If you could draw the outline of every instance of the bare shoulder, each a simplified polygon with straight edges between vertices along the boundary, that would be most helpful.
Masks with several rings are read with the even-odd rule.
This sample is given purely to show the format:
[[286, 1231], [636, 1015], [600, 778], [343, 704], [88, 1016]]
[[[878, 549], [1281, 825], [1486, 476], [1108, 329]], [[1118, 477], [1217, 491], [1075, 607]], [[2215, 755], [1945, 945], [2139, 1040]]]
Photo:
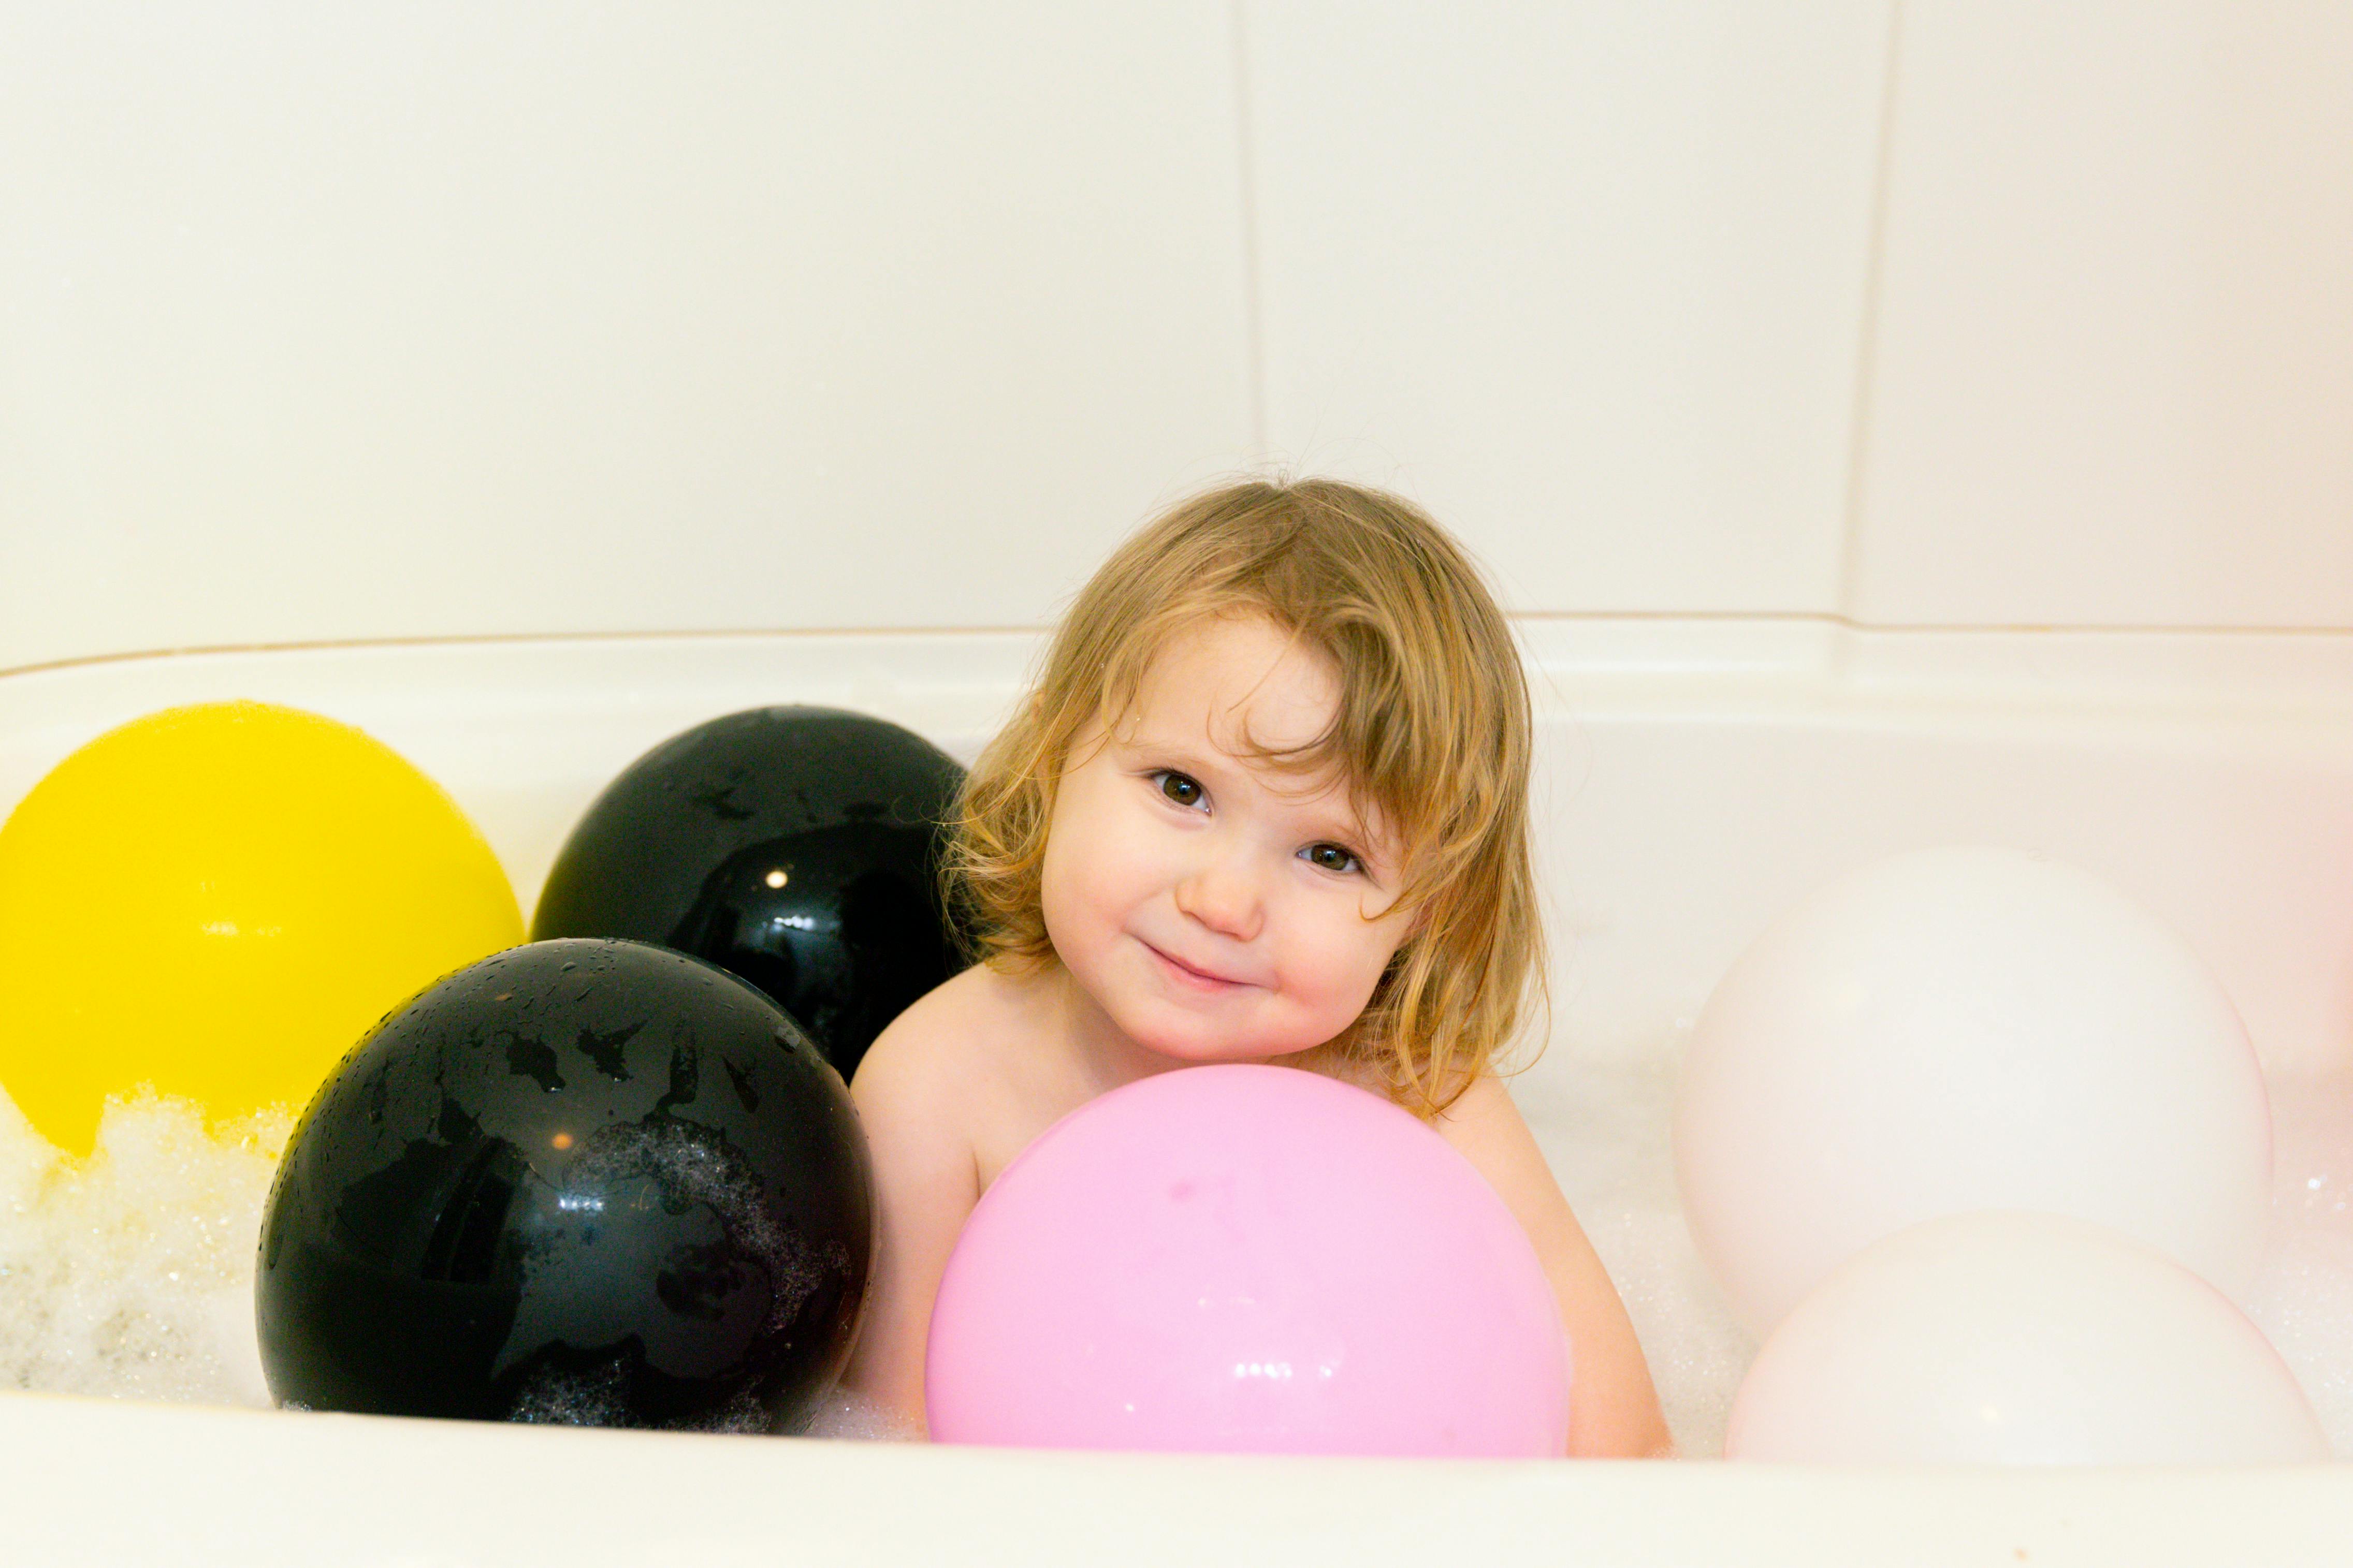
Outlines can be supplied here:
[[1445, 1140], [1472, 1163], [1525, 1222], [1533, 1212], [1559, 1203], [1563, 1215], [1567, 1214], [1545, 1155], [1499, 1076], [1482, 1071], [1430, 1124]]
[[957, 1121], [972, 1109], [972, 1090], [992, 1075], [1005, 1033], [1006, 978], [981, 964], [951, 977], [906, 1009], [875, 1040], [860, 1063], [850, 1087], [861, 1117], [894, 1124], [910, 1121], [944, 1124]]
[[1534, 1140], [1502, 1079], [1493, 1072], [1482, 1072], [1434, 1121], [1435, 1127], [1452, 1142], [1525, 1139]]
[[1556, 1247], [1581, 1255], [1590, 1248], [1557, 1184], [1546, 1153], [1499, 1077], [1482, 1072], [1431, 1124], [1435, 1130], [1475, 1167], [1528, 1229], [1541, 1254]]
[[1511, 1092], [1493, 1072], [1482, 1072], [1440, 1115], [1440, 1122], [1467, 1129], [1524, 1129], [1527, 1125], [1520, 1117], [1520, 1106], [1511, 1103]]
[[977, 965], [933, 987], [891, 1023], [867, 1049], [849, 1087], [863, 1113], [870, 1100], [888, 1103], [954, 1100], [943, 1079], [973, 1072], [974, 1021], [988, 1009], [989, 970]]

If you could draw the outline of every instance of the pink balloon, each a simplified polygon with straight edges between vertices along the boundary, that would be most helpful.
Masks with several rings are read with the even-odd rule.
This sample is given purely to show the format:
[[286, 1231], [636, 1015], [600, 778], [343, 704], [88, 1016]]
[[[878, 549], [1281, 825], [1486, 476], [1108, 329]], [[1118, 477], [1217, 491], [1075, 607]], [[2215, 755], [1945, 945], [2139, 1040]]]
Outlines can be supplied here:
[[941, 1441], [1043, 1447], [1422, 1456], [1558, 1457], [1567, 1447], [1568, 1351], [1550, 1288], [1524, 1231], [1480, 1174], [1435, 1131], [1378, 1097], [1303, 1069], [1227, 1064], [1160, 1074], [1106, 1094], [1055, 1123], [1000, 1174], [970, 1217], [946, 1268], [930, 1325], [925, 1391], [932, 1435]]

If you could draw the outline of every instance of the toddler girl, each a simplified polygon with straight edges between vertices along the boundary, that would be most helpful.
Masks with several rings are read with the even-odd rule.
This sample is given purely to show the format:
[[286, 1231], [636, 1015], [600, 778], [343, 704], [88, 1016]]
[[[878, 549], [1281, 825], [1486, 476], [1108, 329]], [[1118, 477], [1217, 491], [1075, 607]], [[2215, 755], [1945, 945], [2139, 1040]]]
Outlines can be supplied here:
[[1397, 498], [1334, 481], [1235, 484], [1180, 505], [1129, 539], [1084, 587], [1052, 642], [1036, 689], [970, 773], [959, 805], [950, 873], [982, 961], [914, 1004], [872, 1045], [852, 1085], [874, 1161], [881, 1226], [871, 1297], [847, 1384], [920, 1419], [928, 1316], [951, 1248], [980, 1195], [1025, 1145], [1071, 1109], [1148, 1073], [1219, 1061], [1286, 1062], [1380, 1091], [1427, 1120], [1486, 1177], [1526, 1230], [1552, 1283], [1574, 1352], [1571, 1453], [1627, 1456], [1665, 1452], [1667, 1437], [1641, 1352], [1619, 1298], [1493, 1068], [1541, 984], [1541, 932], [1527, 843], [1528, 699], [1507, 626], [1458, 546], [1427, 517]]

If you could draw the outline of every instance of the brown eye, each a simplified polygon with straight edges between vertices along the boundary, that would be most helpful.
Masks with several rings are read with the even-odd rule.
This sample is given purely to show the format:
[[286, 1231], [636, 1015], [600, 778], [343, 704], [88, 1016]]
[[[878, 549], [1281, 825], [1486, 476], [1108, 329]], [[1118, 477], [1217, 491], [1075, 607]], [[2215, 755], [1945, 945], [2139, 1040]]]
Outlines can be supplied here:
[[1189, 806], [1198, 804], [1203, 795], [1202, 786], [1196, 781], [1181, 773], [1163, 769], [1155, 775], [1162, 794], [1169, 800], [1178, 805]]
[[1312, 863], [1324, 869], [1335, 872], [1346, 872], [1360, 868], [1361, 863], [1355, 854], [1339, 845], [1326, 842], [1310, 846], [1302, 852]]

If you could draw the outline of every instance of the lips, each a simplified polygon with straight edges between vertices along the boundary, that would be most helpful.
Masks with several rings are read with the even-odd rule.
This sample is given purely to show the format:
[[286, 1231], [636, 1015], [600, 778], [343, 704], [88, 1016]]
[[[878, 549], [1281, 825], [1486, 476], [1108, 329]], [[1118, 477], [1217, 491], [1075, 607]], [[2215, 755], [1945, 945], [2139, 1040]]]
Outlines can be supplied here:
[[1157, 960], [1164, 970], [1182, 984], [1206, 991], [1223, 991], [1238, 988], [1249, 983], [1193, 965], [1139, 938], [1141, 944]]

